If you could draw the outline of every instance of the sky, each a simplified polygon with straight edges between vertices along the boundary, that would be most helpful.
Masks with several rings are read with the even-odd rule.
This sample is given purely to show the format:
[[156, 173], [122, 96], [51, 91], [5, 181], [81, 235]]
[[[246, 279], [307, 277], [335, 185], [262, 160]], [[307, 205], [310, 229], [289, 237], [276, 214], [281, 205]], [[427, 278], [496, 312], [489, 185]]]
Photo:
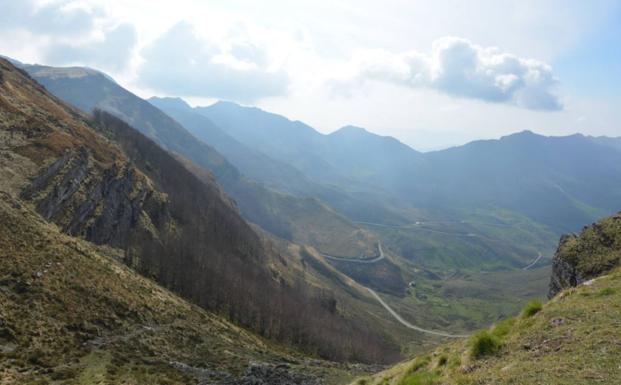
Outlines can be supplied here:
[[141, 96], [180, 96], [194, 105], [207, 105], [221, 99], [259, 107], [311, 125], [326, 134], [346, 125], [356, 125], [381, 135], [390, 135], [421, 151], [440, 149], [478, 139], [495, 138], [526, 129], [546, 135], [566, 135], [578, 132], [590, 135], [621, 136], [621, 1], [526, 0], [516, 1], [485, 0], [381, 1], [299, 0], [295, 1], [189, 0], [161, 1], [133, 0], [0, 0], [0, 54], [25, 62], [59, 66], [86, 65], [104, 71], [129, 90]]

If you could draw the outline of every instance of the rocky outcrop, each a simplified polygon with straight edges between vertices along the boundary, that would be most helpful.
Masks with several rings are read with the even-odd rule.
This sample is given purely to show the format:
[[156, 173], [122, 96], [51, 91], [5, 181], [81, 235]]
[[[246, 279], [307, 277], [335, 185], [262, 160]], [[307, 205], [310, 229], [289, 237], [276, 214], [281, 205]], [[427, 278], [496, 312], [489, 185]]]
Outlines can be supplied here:
[[549, 287], [548, 297], [551, 298], [564, 289], [577, 286], [586, 281], [606, 273], [621, 264], [621, 213], [605, 218], [589, 226], [584, 227], [580, 234], [572, 234], [562, 236], [553, 260], [553, 267]]
[[[35, 202], [37, 210], [44, 218], [55, 222], [67, 233], [84, 238], [98, 244], [108, 244], [115, 247], [125, 248], [131, 235], [137, 232], [149, 234], [153, 237], [157, 237], [157, 230], [148, 224], [152, 224], [151, 216], [158, 217], [166, 216], [166, 207], [159, 204], [147, 204], [158, 196], [138, 174], [135, 169], [126, 165], [114, 163], [107, 168], [101, 168], [86, 148], [80, 148], [75, 151], [68, 151], [50, 165], [42, 170], [22, 192], [22, 198]], [[144, 211], [145, 207], [161, 211], [150, 213]]]
[[561, 251], [563, 247], [570, 239], [572, 240], [577, 237], [573, 235], [563, 235], [560, 240], [558, 249], [553, 258], [552, 271], [549, 287], [548, 298], [554, 297], [557, 293], [566, 288], [571, 287], [575, 287], [584, 281], [584, 279], [577, 270], [576, 263], [568, 261], [563, 255]]

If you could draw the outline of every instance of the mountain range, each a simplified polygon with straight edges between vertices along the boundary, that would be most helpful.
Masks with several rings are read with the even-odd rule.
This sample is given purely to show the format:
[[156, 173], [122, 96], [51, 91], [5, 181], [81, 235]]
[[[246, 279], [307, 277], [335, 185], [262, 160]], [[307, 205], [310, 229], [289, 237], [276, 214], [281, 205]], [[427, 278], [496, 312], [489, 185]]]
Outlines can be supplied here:
[[[519, 303], [533, 296], [543, 298], [550, 280], [550, 297], [571, 295], [573, 287], [611, 271], [619, 264], [617, 216], [583, 229], [580, 235], [564, 235], [552, 259], [557, 237], [618, 209], [621, 196], [621, 138], [579, 136], [548, 137], [525, 131], [497, 139], [477, 141], [441, 151], [421, 153], [393, 138], [378, 135], [351, 125], [325, 135], [303, 123], [255, 108], [222, 101], [206, 107], [192, 107], [180, 98], [141, 99], [99, 71], [81, 67], [61, 68], [0, 61], [0, 301], [0, 335], [1, 373], [13, 383], [38, 383], [39, 379], [72, 383], [117, 382], [314, 384], [350, 381], [352, 376], [379, 368], [360, 364], [393, 363], [403, 355], [433, 350], [443, 338], [457, 338], [518, 311]], [[556, 300], [543, 310], [537, 302], [530, 302], [521, 314], [408, 363], [356, 383], [422, 383], [454, 380], [478, 381], [486, 370], [512, 371], [506, 362], [516, 344], [536, 345], [535, 353], [553, 345], [539, 341], [540, 331], [559, 317], [571, 320], [568, 308], [592, 309], [580, 298], [594, 296], [593, 306], [607, 306], [616, 290], [614, 275], [570, 298], [570, 308]], [[568, 329], [584, 340], [583, 329]]]
[[[211, 106], [196, 108], [198, 112], [209, 118], [235, 139], [253, 147], [271, 157], [293, 165], [317, 182], [337, 185], [343, 189], [357, 188], [370, 194], [384, 190], [387, 194], [419, 208], [507, 208], [548, 226], [557, 233], [576, 229], [582, 224], [617, 209], [620, 195], [621, 167], [618, 148], [618, 138], [590, 138], [578, 134], [566, 137], [547, 137], [526, 131], [494, 140], [478, 141], [440, 151], [420, 153], [391, 137], [382, 137], [352, 126], [342, 128], [328, 135], [324, 135], [303, 124], [253, 108], [242, 107], [231, 103], [217, 103]], [[327, 166], [316, 160], [321, 159]]]
[[[325, 136], [306, 124], [252, 107], [245, 107], [229, 102], [219, 102], [207, 107], [192, 107], [180, 98], [155, 98], [145, 101], [120, 86], [105, 74], [86, 68], [58, 68], [22, 65], [23, 68], [55, 95], [86, 112], [102, 109], [128, 122], [166, 149], [213, 173], [215, 180], [232, 199], [244, 218], [279, 238], [312, 246], [320, 253], [348, 257], [372, 256], [380, 239], [399, 258], [406, 259], [399, 269], [406, 278], [414, 273], [410, 264], [442, 273], [456, 268], [474, 271], [519, 268], [543, 253], [546, 264], [559, 236], [618, 208], [621, 155], [615, 138], [593, 138], [576, 135], [568, 137], [547, 137], [526, 131], [494, 140], [479, 141], [440, 151], [421, 153], [391, 137], [382, 137], [350, 125]], [[382, 280], [378, 272], [367, 271], [365, 281]]]

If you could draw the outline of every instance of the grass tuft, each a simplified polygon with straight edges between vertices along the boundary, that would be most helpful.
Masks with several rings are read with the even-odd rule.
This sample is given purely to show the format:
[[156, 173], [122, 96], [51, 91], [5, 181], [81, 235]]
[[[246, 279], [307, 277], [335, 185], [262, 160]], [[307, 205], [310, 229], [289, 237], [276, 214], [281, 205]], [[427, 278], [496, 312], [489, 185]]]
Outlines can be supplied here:
[[401, 381], [398, 385], [432, 385], [436, 383], [438, 379], [438, 374], [424, 371], [424, 372], [415, 373], [408, 376]]
[[509, 334], [509, 333], [512, 329], [514, 324], [515, 324], [515, 318], [507, 318], [509, 319], [502, 320], [494, 324], [494, 325], [491, 330], [491, 334], [496, 337], [501, 338], [502, 338]]
[[445, 355], [441, 355], [438, 359], [437, 366], [444, 366], [446, 365], [448, 361], [448, 357]]
[[532, 299], [525, 304], [522, 311], [522, 317], [527, 318], [532, 316], [541, 311], [543, 306], [540, 300], [536, 299]]
[[471, 337], [471, 342], [470, 353], [473, 358], [477, 359], [485, 356], [494, 354], [499, 351], [502, 345], [500, 339], [496, 336], [492, 334], [487, 330], [482, 330]]

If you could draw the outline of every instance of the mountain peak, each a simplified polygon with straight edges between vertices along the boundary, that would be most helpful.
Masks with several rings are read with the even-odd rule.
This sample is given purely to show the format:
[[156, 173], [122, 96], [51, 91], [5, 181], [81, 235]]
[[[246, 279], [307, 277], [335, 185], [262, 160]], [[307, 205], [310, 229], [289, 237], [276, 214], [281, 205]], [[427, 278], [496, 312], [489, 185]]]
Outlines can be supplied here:
[[223, 100], [219, 100], [214, 103], [206, 107], [208, 108], [225, 109], [234, 109], [253, 108], [257, 108], [255, 107], [248, 107], [244, 106], [232, 101]]
[[540, 135], [530, 130], [526, 129], [521, 131], [509, 134], [501, 137], [501, 139], [510, 138], [523, 138], [536, 137], [540, 137], [543, 135]]
[[226, 100], [218, 100], [212, 105], [230, 106], [235, 106], [240, 107], [240, 105], [239, 104], [232, 101]]
[[377, 136], [374, 134], [361, 127], [350, 125], [342, 127], [328, 135], [335, 137], [357, 137], [359, 138], [371, 136]]
[[347, 125], [343, 127], [334, 132], [337, 133], [360, 134], [369, 134], [369, 131], [361, 127], [352, 125]]
[[152, 104], [159, 107], [164, 106], [168, 108], [172, 108], [182, 110], [190, 109], [192, 108], [186, 101], [181, 98], [177, 97], [161, 97], [153, 96], [147, 100]]

